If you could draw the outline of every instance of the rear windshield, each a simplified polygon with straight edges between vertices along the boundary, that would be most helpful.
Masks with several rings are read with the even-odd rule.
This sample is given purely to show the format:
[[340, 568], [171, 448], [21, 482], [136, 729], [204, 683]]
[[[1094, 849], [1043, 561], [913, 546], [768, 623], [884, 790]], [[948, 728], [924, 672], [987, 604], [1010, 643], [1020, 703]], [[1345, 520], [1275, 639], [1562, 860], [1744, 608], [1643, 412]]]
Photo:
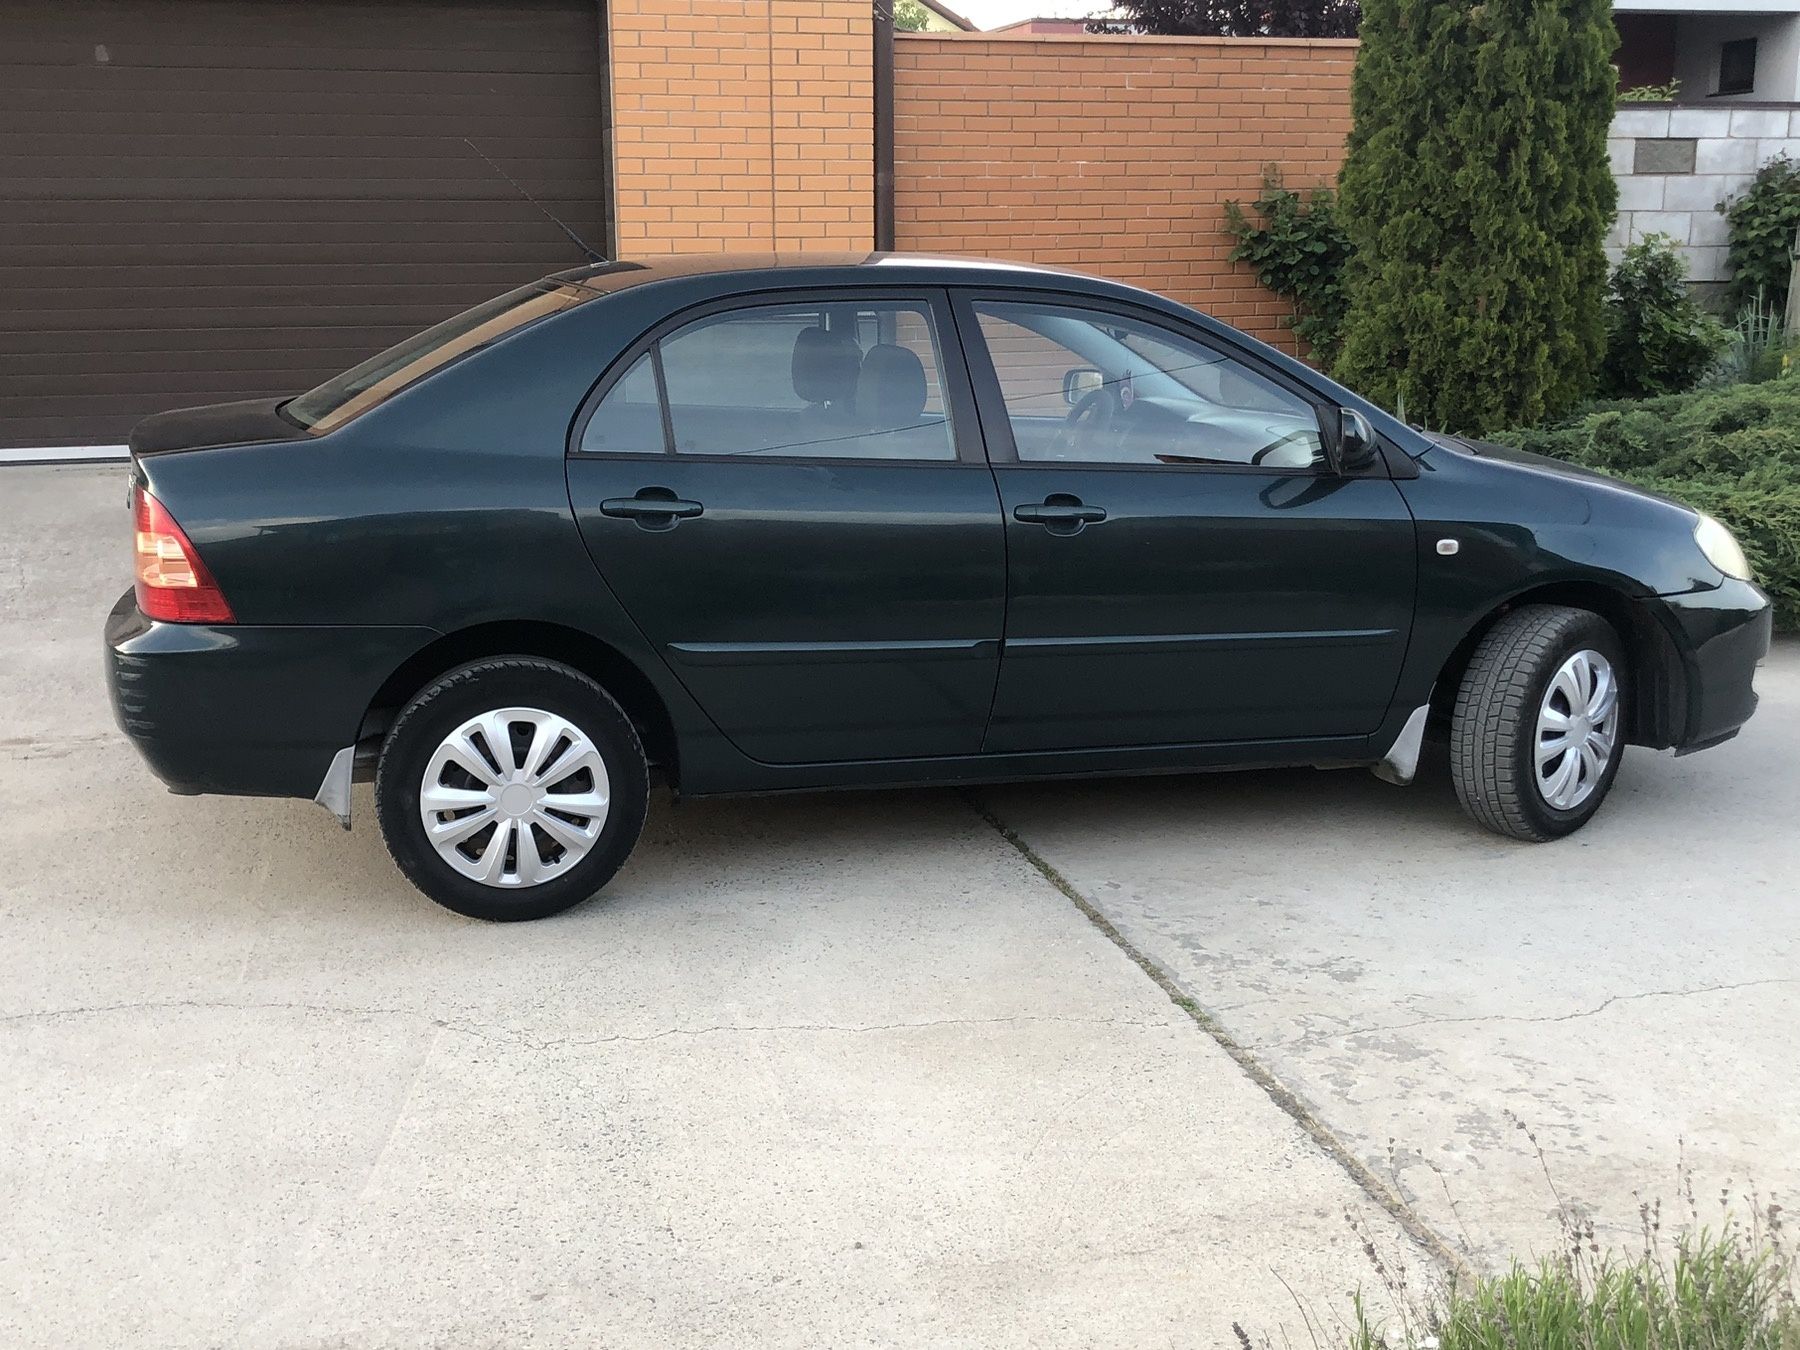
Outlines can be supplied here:
[[317, 434], [328, 432], [365, 412], [457, 358], [488, 345], [529, 322], [594, 297], [594, 291], [572, 284], [539, 282], [490, 300], [413, 336], [280, 406], [282, 413], [300, 426]]

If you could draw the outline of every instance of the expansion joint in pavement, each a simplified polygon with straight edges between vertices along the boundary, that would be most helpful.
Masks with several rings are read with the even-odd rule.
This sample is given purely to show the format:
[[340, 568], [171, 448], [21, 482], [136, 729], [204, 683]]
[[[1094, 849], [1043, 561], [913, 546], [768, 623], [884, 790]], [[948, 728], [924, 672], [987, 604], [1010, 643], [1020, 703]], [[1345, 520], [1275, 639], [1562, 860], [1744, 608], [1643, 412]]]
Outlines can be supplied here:
[[1292, 1091], [1187, 994], [1171, 974], [1132, 942], [1088, 897], [1016, 832], [980, 797], [969, 791], [964, 795], [970, 806], [1050, 884], [1067, 899], [1179, 1007], [1201, 1031], [1213, 1040], [1275, 1105], [1295, 1121], [1310, 1139], [1354, 1180], [1358, 1187], [1457, 1280], [1472, 1279], [1473, 1271], [1462, 1254], [1330, 1131]]

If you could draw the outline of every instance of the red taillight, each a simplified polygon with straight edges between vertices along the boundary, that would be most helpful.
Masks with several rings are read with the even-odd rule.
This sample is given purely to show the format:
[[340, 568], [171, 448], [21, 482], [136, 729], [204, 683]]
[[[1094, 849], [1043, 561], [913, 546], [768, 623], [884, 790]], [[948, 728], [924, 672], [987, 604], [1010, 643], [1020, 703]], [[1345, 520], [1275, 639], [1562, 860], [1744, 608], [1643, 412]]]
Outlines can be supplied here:
[[236, 622], [230, 606], [179, 525], [155, 497], [140, 487], [134, 487], [136, 603], [148, 618], [166, 622], [224, 624]]

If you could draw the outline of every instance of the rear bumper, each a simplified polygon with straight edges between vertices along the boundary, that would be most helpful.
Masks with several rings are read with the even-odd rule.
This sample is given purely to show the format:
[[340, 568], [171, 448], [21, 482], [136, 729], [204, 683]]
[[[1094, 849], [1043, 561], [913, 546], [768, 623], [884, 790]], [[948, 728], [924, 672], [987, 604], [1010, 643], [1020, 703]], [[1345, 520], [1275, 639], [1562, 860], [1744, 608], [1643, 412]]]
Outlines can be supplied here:
[[107, 678], [115, 719], [159, 777], [175, 792], [312, 798], [317, 794], [336, 753], [356, 741], [367, 708], [390, 673], [437, 634], [422, 628], [216, 626], [157, 623], [144, 617], [128, 591], [110, 612], [105, 629]]
[[1706, 748], [1732, 737], [1754, 713], [1758, 700], [1753, 685], [1755, 669], [1769, 651], [1772, 633], [1772, 608], [1766, 595], [1750, 583], [1728, 579], [1717, 589], [1662, 598], [1676, 632], [1685, 689], [1685, 716], [1674, 744], [1678, 754]]

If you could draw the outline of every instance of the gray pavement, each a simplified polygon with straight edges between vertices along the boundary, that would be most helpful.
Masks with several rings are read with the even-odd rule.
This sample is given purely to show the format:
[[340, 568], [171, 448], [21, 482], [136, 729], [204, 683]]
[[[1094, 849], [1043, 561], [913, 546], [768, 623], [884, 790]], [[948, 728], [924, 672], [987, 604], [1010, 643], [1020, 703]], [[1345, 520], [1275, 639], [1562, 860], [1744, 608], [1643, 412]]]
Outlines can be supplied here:
[[1782, 641], [1757, 676], [1764, 702], [1739, 739], [1689, 758], [1629, 750], [1609, 803], [1581, 834], [1551, 845], [1523, 845], [1480, 832], [1463, 817], [1442, 772], [1403, 792], [1359, 773], [1290, 772], [1000, 789], [986, 795], [995, 810], [1378, 1173], [1394, 1179], [1422, 1216], [1490, 1264], [1555, 1242], [1557, 1196], [1625, 1243], [1637, 1237], [1639, 1196], [1674, 1202], [1684, 1162], [1709, 1216], [1719, 1190], [1800, 1195], [1800, 647]]
[[97, 628], [128, 573], [128, 525], [118, 469], [0, 470], [0, 817], [9, 843], [0, 903], [0, 1346], [950, 1345], [1233, 1345], [1230, 1322], [1307, 1341], [1288, 1288], [1329, 1316], [1372, 1276], [1346, 1214], [1423, 1273], [1415, 1248], [1327, 1153], [957, 794], [918, 793], [655, 805], [644, 844], [605, 896], [536, 926], [486, 926], [449, 916], [409, 890], [366, 823], [348, 836], [311, 804], [170, 797], [111, 728], [98, 679]]
[[[899, 793], [671, 804], [659, 798], [640, 852], [599, 900], [546, 924], [492, 928], [451, 917], [413, 894], [386, 859], [362, 793], [353, 835], [308, 804], [168, 797], [111, 727], [100, 677], [97, 630], [130, 565], [119, 469], [0, 469], [0, 814], [10, 845], [0, 909], [0, 1345], [1232, 1344], [1231, 1321], [1311, 1344], [1287, 1288], [1328, 1316], [1373, 1280], [1346, 1213], [1422, 1275], [1430, 1264], [1334, 1158], [956, 793]], [[990, 789], [980, 798], [1329, 1129], [1331, 1142], [1391, 1180], [1425, 1222], [1487, 1263], [1555, 1241], [1555, 1196], [1516, 1120], [1535, 1130], [1557, 1192], [1624, 1240], [1636, 1229], [1636, 1195], [1673, 1197], [1683, 1157], [1703, 1197], [1723, 1184], [1791, 1194], [1800, 1180], [1800, 1075], [1792, 1046], [1800, 999], [1800, 647], [1784, 644], [1760, 676], [1765, 706], [1739, 741], [1683, 761], [1631, 751], [1606, 811], [1576, 839], [1534, 848], [1490, 837], [1463, 820], [1441, 775], [1405, 792], [1358, 773], [1295, 772]]]

